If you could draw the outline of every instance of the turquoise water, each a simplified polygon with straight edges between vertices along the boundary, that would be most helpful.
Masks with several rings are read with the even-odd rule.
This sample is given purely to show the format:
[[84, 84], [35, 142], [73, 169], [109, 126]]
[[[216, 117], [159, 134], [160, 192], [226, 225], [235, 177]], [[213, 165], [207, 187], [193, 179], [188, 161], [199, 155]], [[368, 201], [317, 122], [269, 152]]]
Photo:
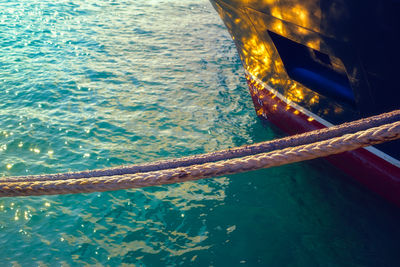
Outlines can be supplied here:
[[[255, 116], [238, 56], [229, 35], [210, 3], [204, 0], [69, 1], [0, 1], [0, 171], [3, 176], [63, 172], [107, 167], [203, 153], [280, 137], [280, 133]], [[105, 265], [172, 266], [176, 265], [211, 266], [399, 266], [400, 216], [398, 210], [358, 185], [323, 161], [315, 161], [231, 176], [161, 187], [100, 193], [58, 196], [0, 198], [0, 259], [3, 266], [56, 266]]]

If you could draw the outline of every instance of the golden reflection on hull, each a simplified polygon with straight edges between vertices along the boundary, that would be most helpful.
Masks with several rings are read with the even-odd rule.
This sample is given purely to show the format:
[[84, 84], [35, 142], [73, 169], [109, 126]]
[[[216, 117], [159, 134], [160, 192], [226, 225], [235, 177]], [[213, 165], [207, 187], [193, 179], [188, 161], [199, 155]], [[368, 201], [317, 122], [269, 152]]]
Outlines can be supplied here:
[[[393, 94], [399, 94], [400, 86], [396, 78], [400, 53], [396, 45], [400, 39], [400, 21], [397, 10], [400, 12], [400, 5], [395, 6], [391, 1], [371, 1], [367, 0], [361, 4], [356, 1], [330, 0], [210, 0], [227, 27], [236, 45], [244, 67], [251, 74], [274, 88], [290, 100], [335, 123], [351, 120], [400, 108], [399, 102], [392, 99]], [[314, 90], [310, 90], [309, 86], [290, 78], [276, 46], [269, 33], [276, 34], [303, 46], [329, 56], [329, 68], [346, 76], [354, 96], [354, 106], [350, 107], [344, 103]]]
[[[332, 35], [338, 30], [324, 24], [318, 0], [298, 1], [276, 1], [272, 0], [260, 1], [255, 0], [239, 1], [216, 0], [212, 2], [228, 29], [236, 45], [244, 67], [248, 72], [278, 91], [289, 100], [298, 104], [318, 115], [322, 116], [335, 123], [340, 123], [358, 118], [364, 114], [368, 115], [373, 105], [372, 100], [358, 90], [353, 91], [357, 104], [357, 109], [352, 108], [342, 102], [329, 98], [314, 91], [289, 77], [278, 51], [267, 31], [276, 33], [304, 46], [321, 52], [330, 55], [331, 65], [337, 72], [343, 73], [347, 76], [352, 88], [359, 88], [364, 87], [366, 83], [362, 78], [361, 68], [356, 62], [356, 55], [347, 55], [351, 45], [348, 41], [348, 31], [343, 30], [340, 38], [332, 39]], [[337, 7], [331, 7], [329, 16], [338, 22], [338, 28], [345, 28], [340, 19], [349, 15]], [[339, 58], [346, 58], [345, 63]]]
[[[299, 4], [293, 5], [288, 4], [290, 12], [286, 13], [282, 13], [282, 6], [279, 8], [274, 6], [275, 1], [270, 0], [268, 1], [230, 1], [229, 5], [222, 1], [212, 2], [228, 29], [237, 47], [244, 68], [250, 73], [275, 89], [288, 99], [288, 100], [300, 105], [320, 116], [326, 116], [330, 118], [338, 118], [355, 119], [356, 115], [354, 111], [345, 107], [340, 103], [331, 100], [326, 97], [315, 92], [300, 83], [293, 80], [287, 74], [283, 63], [275, 46], [267, 32], [271, 31], [285, 36], [308, 47], [318, 50], [328, 50], [328, 47], [314, 30], [318, 31], [318, 24], [314, 21], [318, 21], [320, 14], [314, 4], [312, 9], [307, 9]], [[340, 71], [344, 71], [343, 63], [336, 58], [333, 62]], [[252, 7], [262, 9], [265, 13], [254, 9]], [[304, 28], [306, 27], [311, 28], [312, 30]], [[310, 15], [314, 19], [309, 19]]]

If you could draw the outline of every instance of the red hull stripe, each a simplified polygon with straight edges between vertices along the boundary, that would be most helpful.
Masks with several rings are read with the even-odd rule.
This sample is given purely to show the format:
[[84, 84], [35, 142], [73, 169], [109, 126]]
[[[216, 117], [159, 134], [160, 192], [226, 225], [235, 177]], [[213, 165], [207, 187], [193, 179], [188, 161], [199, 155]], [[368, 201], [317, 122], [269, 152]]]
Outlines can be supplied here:
[[[374, 148], [363, 148], [327, 157], [325, 158], [337, 167], [345, 172], [370, 189], [392, 202], [400, 206], [400, 168], [399, 161]], [[316, 115], [295, 104], [289, 103], [284, 100], [282, 96], [267, 85], [256, 79], [250, 74], [246, 74], [253, 102], [258, 116], [265, 118], [269, 121], [277, 126], [290, 135], [328, 127], [333, 124], [325, 121]]]

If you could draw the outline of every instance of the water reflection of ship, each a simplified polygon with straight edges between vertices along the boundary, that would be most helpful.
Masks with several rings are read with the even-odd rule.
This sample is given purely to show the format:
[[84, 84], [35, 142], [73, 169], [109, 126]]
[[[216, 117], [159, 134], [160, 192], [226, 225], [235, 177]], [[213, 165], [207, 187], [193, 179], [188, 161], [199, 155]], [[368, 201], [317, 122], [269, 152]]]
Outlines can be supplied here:
[[[400, 60], [400, 50], [397, 46], [400, 36], [400, 2], [395, 0], [369, 1], [319, 0], [210, 0], [227, 27], [236, 45], [243, 64], [257, 115], [270, 121], [288, 133], [293, 134], [321, 128], [400, 108], [400, 87], [397, 77], [398, 64]], [[400, 140], [384, 144], [328, 157], [329, 161], [354, 177], [363, 184], [390, 200], [400, 204]]]

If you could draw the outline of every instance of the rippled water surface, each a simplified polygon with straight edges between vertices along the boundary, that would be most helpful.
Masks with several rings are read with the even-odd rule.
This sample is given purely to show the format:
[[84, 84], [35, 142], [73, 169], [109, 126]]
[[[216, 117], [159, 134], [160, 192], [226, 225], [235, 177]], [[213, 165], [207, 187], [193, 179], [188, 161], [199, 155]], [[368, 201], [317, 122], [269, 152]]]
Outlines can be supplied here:
[[[0, 171], [3, 176], [62, 172], [108, 167], [201, 153], [280, 137], [278, 132], [256, 118], [247, 89], [243, 71], [234, 46], [223, 24], [207, 0], [65, 1], [0, 1]], [[310, 162], [237, 175], [162, 187], [88, 194], [0, 199], [0, 261], [7, 266], [73, 266], [86, 264], [167, 266], [174, 265], [218, 266], [399, 266], [398, 247], [400, 218], [398, 210], [362, 188], [324, 162], [318, 160]]]

